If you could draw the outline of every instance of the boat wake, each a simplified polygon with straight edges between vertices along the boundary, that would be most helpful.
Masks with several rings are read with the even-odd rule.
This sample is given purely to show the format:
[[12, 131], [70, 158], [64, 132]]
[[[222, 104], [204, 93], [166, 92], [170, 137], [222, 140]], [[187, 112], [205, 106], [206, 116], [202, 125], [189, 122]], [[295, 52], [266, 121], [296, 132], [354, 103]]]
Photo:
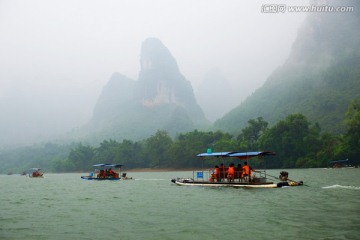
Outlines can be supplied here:
[[360, 187], [352, 186], [345, 186], [336, 184], [336, 185], [329, 186], [323, 187], [321, 188], [326, 189], [336, 189], [334, 188], [349, 189], [360, 190]]

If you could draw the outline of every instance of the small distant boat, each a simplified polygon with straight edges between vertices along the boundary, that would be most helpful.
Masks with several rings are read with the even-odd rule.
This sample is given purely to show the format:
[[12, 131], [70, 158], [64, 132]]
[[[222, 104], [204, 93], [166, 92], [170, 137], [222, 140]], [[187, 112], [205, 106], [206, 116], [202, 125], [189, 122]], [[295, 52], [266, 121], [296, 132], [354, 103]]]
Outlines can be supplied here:
[[344, 159], [346, 160], [342, 160], [330, 161], [329, 164], [329, 168], [356, 168], [356, 166], [352, 166], [354, 165], [350, 164], [349, 159]]
[[[177, 185], [182, 186], [198, 186], [221, 187], [248, 188], [277, 188], [287, 186], [299, 186], [303, 185], [303, 181], [296, 181], [288, 179], [288, 172], [284, 171], [281, 172], [279, 177], [272, 176], [266, 173], [266, 170], [257, 171], [251, 170], [244, 173], [244, 167], [238, 170], [237, 170], [232, 163], [229, 168], [221, 167], [218, 171], [216, 167], [214, 171], [210, 170], [202, 171], [204, 170], [197, 171], [193, 171], [193, 176], [188, 178], [178, 178], [170, 180]], [[248, 161], [254, 157], [263, 157], [276, 155], [274, 152], [208, 152], [196, 155], [202, 159], [214, 158], [223, 161], [228, 158], [235, 158]], [[277, 182], [268, 181], [266, 177], [271, 177]], [[230, 168], [234, 168], [234, 170], [229, 170]], [[248, 166], [246, 163], [244, 166]]]
[[124, 165], [116, 164], [96, 164], [92, 166], [95, 167], [95, 171], [88, 174], [90, 175], [86, 176], [81, 176], [82, 179], [87, 180], [122, 180], [131, 179], [127, 177], [126, 178], [126, 173], [121, 173], [121, 167]]
[[30, 168], [28, 171], [28, 177], [33, 178], [42, 178], [44, 177], [43, 175], [43, 171], [42, 173], [40, 168]]
[[121, 176], [121, 180], [133, 180], [133, 178], [132, 177], [128, 177], [127, 174], [128, 173], [123, 172]]

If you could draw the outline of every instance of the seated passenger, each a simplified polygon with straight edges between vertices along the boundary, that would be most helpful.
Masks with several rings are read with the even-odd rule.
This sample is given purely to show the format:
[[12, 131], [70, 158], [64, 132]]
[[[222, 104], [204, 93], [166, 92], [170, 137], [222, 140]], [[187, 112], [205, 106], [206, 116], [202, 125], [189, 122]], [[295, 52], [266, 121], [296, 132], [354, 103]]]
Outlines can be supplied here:
[[99, 174], [96, 176], [99, 178], [105, 178], [105, 171], [104, 170], [100, 170]]
[[252, 172], [252, 168], [248, 165], [247, 166], [247, 162], [245, 162], [243, 167], [242, 178], [246, 178], [247, 181], [251, 181]]
[[220, 180], [220, 170], [218, 165], [216, 165], [214, 170], [215, 172], [215, 178], [218, 183]]
[[228, 172], [227, 176], [228, 182], [232, 182], [234, 179], [234, 174], [235, 172], [234, 165], [235, 164], [231, 163], [228, 169]]
[[219, 182], [220, 180], [220, 170], [218, 166], [216, 165], [212, 174], [211, 175], [210, 181], [212, 182], [216, 182], [214, 181]]
[[115, 178], [115, 172], [111, 170], [113, 169], [110, 168], [108, 174], [109, 172], [109, 176]]

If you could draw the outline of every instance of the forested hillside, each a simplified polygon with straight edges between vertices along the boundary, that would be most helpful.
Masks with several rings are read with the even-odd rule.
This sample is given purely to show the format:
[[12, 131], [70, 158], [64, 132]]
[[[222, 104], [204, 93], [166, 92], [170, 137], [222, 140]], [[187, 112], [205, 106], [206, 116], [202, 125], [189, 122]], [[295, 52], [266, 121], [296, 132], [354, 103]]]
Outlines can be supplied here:
[[[252, 118], [262, 117], [273, 124], [290, 114], [300, 113], [307, 117], [309, 121], [319, 123], [323, 131], [339, 134], [345, 132], [343, 121], [347, 107], [351, 100], [360, 98], [360, 33], [359, 29], [360, 15], [360, 3], [356, 1], [345, 1], [356, 8], [353, 13], [310, 13], [303, 24], [293, 45], [291, 53], [284, 65], [274, 71], [263, 86], [256, 91], [240, 105], [215, 123], [215, 128], [237, 134], [246, 125], [248, 120]], [[260, 71], [262, 66], [258, 66]]]

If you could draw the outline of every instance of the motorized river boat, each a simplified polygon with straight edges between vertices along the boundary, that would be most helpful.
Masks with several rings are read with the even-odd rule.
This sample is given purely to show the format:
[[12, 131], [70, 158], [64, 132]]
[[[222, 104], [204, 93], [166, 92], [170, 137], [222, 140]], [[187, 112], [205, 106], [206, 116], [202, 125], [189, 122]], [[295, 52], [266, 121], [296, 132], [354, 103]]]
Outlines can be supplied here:
[[33, 178], [44, 178], [43, 171], [42, 173], [40, 168], [31, 168], [27, 171], [28, 173], [28, 177]]
[[357, 168], [357, 166], [356, 165], [352, 165], [349, 160], [350, 159], [344, 159], [346, 160], [342, 160], [330, 161], [329, 164], [329, 168]]
[[133, 179], [128, 177], [127, 178], [126, 173], [121, 173], [121, 167], [124, 165], [116, 164], [96, 164], [92, 166], [95, 168], [94, 172], [90, 172], [88, 176], [81, 176], [82, 179], [87, 180], [122, 180]]
[[[202, 153], [197, 155], [200, 159], [205, 160], [211, 158], [216, 158], [222, 162], [219, 167], [215, 165], [215, 170], [195, 170], [190, 178], [178, 178], [170, 180], [177, 185], [184, 186], [198, 186], [221, 187], [250, 188], [276, 188], [286, 186], [299, 186], [303, 185], [303, 181], [296, 181], [288, 179], [288, 172], [284, 171], [281, 172], [279, 177], [272, 176], [267, 174], [266, 170], [252, 170], [247, 163], [253, 157], [263, 158], [276, 155], [274, 152], [214, 152], [210, 151], [206, 153]], [[228, 167], [224, 167], [224, 161], [229, 158], [234, 158], [245, 161], [242, 167], [240, 163], [236, 168], [233, 163]], [[270, 177], [277, 181], [268, 181], [267, 177]]]

